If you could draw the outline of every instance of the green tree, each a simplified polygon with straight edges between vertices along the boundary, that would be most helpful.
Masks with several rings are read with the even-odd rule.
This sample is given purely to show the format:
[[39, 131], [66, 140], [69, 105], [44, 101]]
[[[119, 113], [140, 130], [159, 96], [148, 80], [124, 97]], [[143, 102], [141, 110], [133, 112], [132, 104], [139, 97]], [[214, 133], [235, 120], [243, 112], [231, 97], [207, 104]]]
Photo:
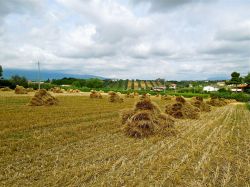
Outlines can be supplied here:
[[23, 76], [23, 77], [16, 75], [14, 76], [12, 76], [10, 80], [14, 85], [20, 85], [18, 86], [28, 87], [28, 83], [27, 79]]
[[90, 79], [86, 80], [86, 86], [90, 88], [102, 88], [103, 86], [103, 81], [99, 79], [95, 78], [94, 79]]
[[248, 84], [250, 84], [250, 71], [247, 76], [244, 78], [244, 82]]
[[0, 78], [2, 78], [3, 74], [3, 70], [1, 64], [0, 66]]
[[242, 78], [240, 77], [240, 73], [236, 72], [233, 72], [231, 75], [230, 85], [231, 84], [235, 84], [236, 86], [242, 82]]
[[81, 86], [80, 82], [79, 81], [75, 81], [72, 83], [72, 87], [73, 86], [80, 88]]

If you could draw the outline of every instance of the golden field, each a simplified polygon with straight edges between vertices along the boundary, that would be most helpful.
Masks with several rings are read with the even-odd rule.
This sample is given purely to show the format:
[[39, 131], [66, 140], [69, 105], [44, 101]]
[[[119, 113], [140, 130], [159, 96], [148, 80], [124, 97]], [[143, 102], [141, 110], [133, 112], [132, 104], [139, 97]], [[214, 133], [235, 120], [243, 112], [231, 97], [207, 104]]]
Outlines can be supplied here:
[[[36, 107], [26, 106], [33, 92], [26, 96], [17, 96], [12, 93], [0, 92], [0, 186], [136, 186], [240, 186], [250, 186], [250, 112], [241, 104], [232, 104], [218, 108], [213, 108], [212, 112], [202, 114], [199, 120], [176, 120], [177, 135], [165, 137], [157, 136], [141, 139], [137, 139], [125, 136], [121, 129], [119, 114], [122, 109], [133, 107], [136, 99], [126, 98], [124, 103], [109, 103], [106, 96], [102, 99], [90, 99], [86, 96], [80, 95], [65, 95], [55, 94], [60, 102], [58, 106], [44, 107]], [[158, 98], [152, 98], [164, 111], [165, 103]]]

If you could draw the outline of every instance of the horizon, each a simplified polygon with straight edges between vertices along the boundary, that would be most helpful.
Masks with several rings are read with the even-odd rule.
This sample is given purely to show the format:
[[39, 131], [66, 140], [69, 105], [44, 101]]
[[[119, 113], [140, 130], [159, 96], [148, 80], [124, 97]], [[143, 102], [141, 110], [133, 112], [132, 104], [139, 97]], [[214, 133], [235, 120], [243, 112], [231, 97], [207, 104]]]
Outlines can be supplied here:
[[162, 0], [158, 1], [148, 0], [88, 0], [84, 1], [78, 0], [61, 0], [41, 1], [29, 0], [25, 1], [15, 0], [13, 1], [0, 1], [0, 64], [5, 69], [15, 69], [37, 71], [37, 61], [41, 62], [42, 71], [55, 71], [67, 74], [78, 75], [94, 75], [114, 79], [130, 79], [153, 80], [160, 78], [171, 80], [206, 80], [213, 77], [230, 77], [231, 72], [237, 71], [244, 77], [250, 70], [250, 58], [249, 54], [250, 42], [250, 11], [250, 1], [242, 0], [238, 1], [214, 0], [208, 2], [195, 0]]

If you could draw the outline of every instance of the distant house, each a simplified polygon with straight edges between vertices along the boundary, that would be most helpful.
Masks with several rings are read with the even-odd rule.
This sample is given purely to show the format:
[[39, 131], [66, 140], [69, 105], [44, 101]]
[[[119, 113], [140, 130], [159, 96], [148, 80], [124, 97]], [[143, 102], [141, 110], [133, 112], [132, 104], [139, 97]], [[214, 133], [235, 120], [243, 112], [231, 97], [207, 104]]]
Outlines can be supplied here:
[[226, 85], [225, 82], [217, 82], [216, 84], [221, 87], [224, 87]]
[[[241, 84], [237, 86], [237, 90], [242, 90], [239, 92], [249, 90], [250, 88], [250, 84]], [[236, 87], [235, 89], [231, 89], [231, 91], [235, 90], [236, 92]]]
[[232, 88], [231, 91], [234, 92], [241, 92], [244, 91], [240, 88]]
[[172, 89], [176, 89], [177, 85], [175, 84], [170, 84], [169, 88]]
[[205, 86], [203, 89], [203, 91], [211, 92], [214, 91], [218, 91], [219, 89], [215, 87], [211, 86]]
[[167, 88], [164, 86], [160, 86], [158, 87], [152, 87], [151, 90], [156, 91], [163, 91]]

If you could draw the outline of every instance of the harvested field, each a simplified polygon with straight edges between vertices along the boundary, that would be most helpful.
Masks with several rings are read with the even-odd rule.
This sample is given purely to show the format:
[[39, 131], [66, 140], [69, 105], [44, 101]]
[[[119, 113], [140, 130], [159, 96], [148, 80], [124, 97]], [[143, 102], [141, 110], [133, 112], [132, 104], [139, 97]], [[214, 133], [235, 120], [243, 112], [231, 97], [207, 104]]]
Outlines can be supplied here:
[[[116, 105], [107, 101], [107, 96], [100, 100], [90, 100], [89, 95], [83, 96], [57, 96], [60, 105], [48, 107], [30, 107], [25, 105], [30, 101], [30, 96], [13, 94], [13, 96], [6, 96], [0, 95], [0, 169], [0, 186], [236, 186], [241, 187], [250, 185], [250, 153], [250, 117], [250, 113], [245, 106], [236, 103], [221, 107], [214, 107], [212, 111], [207, 113], [202, 113], [199, 120], [176, 120], [175, 127], [178, 131], [177, 136], [165, 137], [154, 136], [144, 139], [136, 139], [126, 136], [121, 130], [119, 114], [122, 109], [133, 107], [135, 99], [126, 99], [126, 102]], [[156, 98], [157, 103], [163, 112], [165, 103]]]

